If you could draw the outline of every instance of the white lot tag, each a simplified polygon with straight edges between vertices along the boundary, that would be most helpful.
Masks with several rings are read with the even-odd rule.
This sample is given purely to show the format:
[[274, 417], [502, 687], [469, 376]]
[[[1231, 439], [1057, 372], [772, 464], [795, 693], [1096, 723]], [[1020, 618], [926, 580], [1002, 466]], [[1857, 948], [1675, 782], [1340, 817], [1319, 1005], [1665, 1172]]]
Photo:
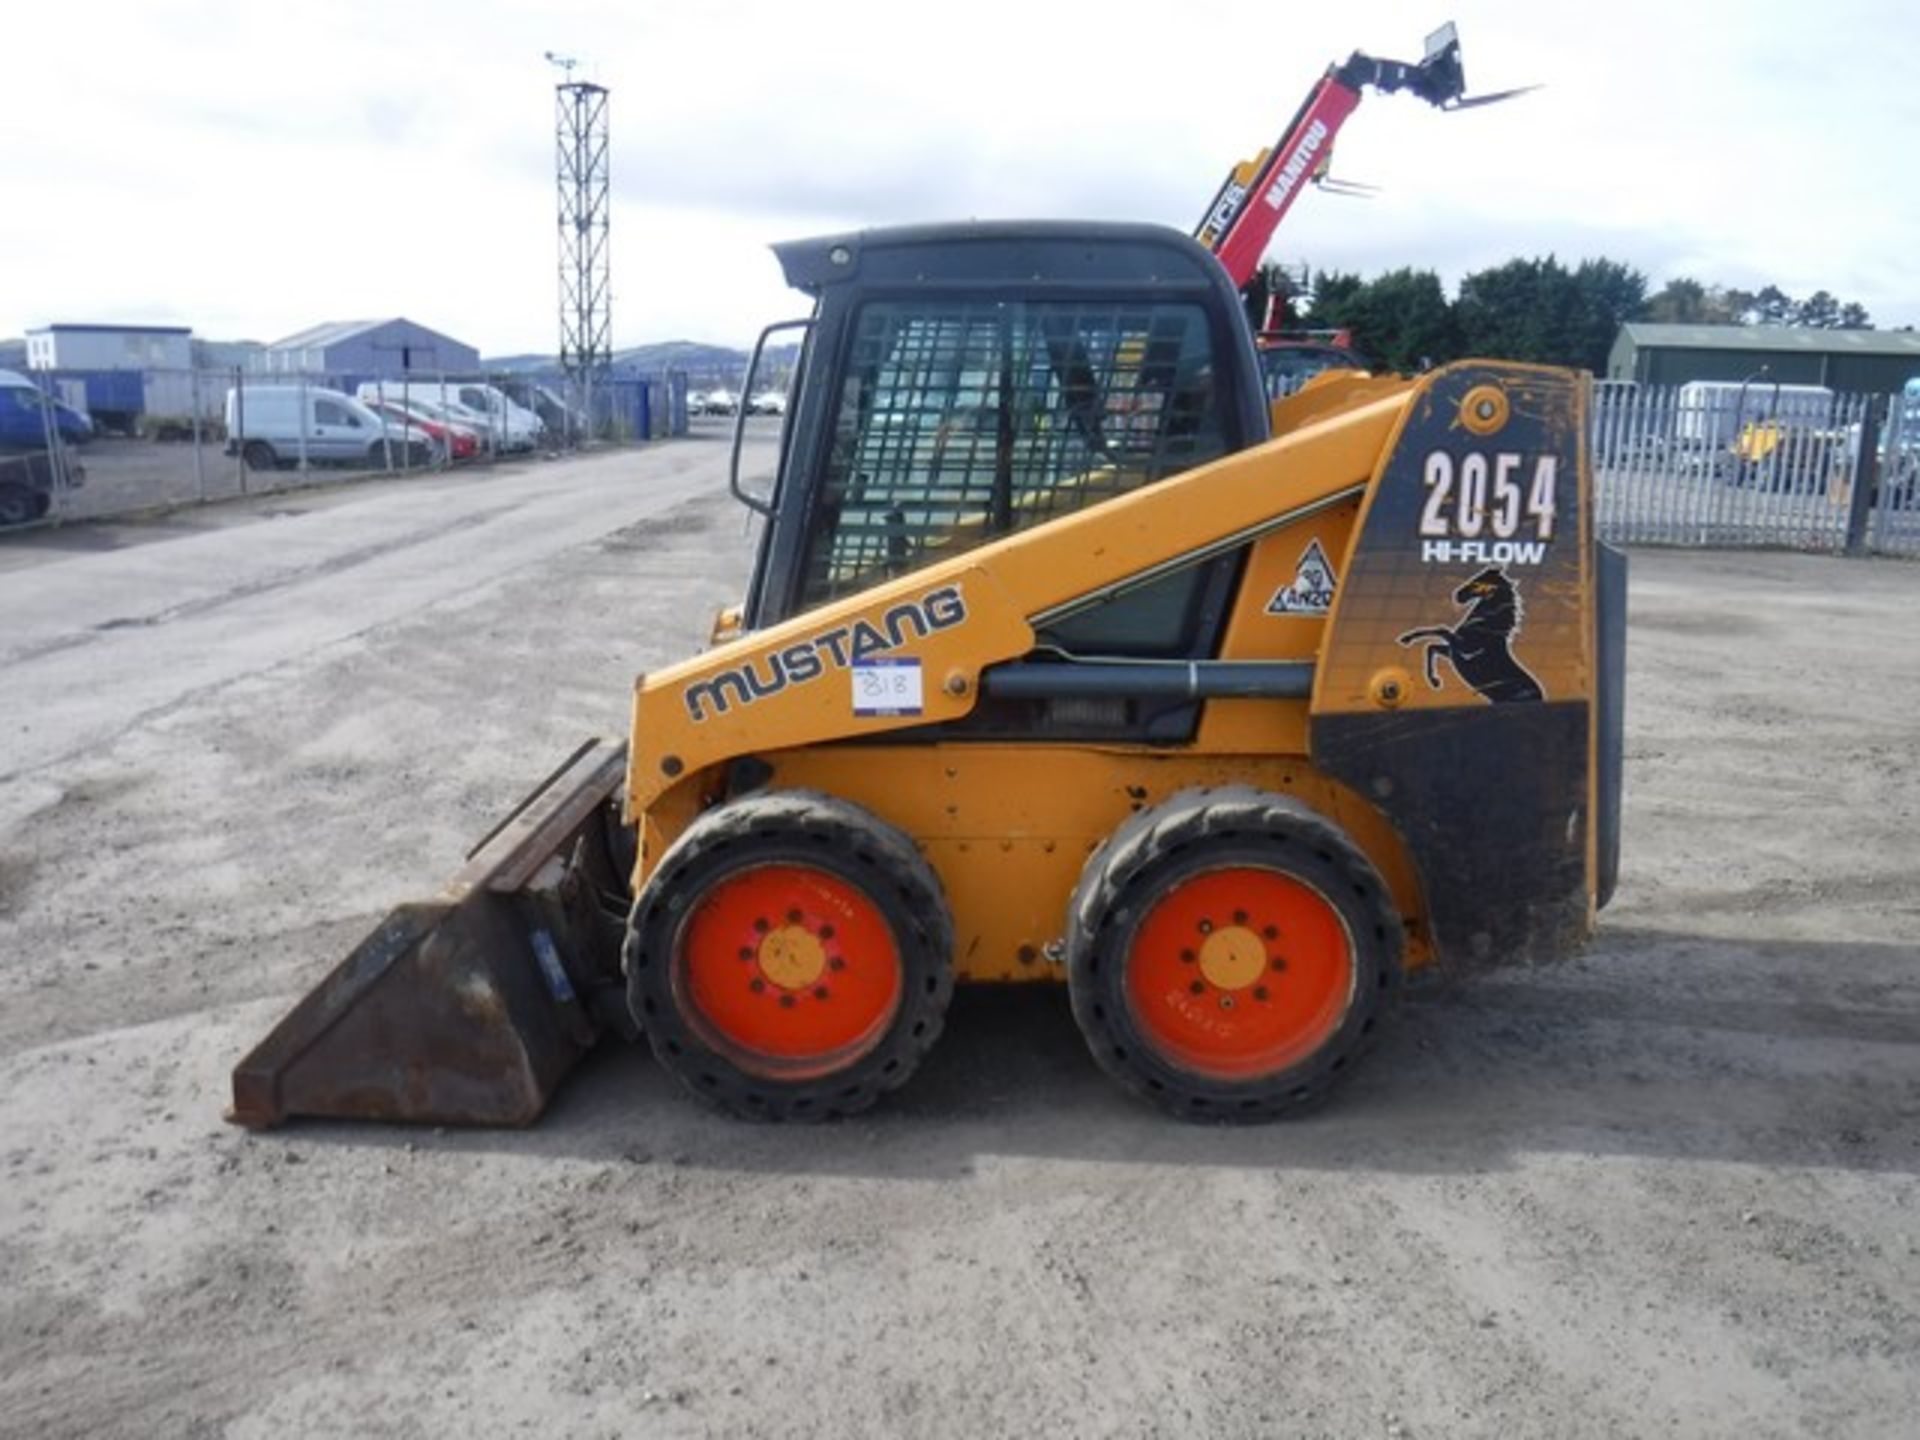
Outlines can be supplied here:
[[853, 665], [850, 669], [853, 711], [856, 716], [914, 716], [923, 713], [922, 665], [917, 658], [867, 660]]

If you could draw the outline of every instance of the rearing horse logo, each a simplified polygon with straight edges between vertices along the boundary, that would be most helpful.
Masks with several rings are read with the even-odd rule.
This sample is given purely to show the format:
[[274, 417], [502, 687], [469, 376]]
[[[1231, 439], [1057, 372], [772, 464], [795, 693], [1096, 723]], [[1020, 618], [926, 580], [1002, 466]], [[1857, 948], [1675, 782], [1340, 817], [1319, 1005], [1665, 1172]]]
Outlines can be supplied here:
[[1415, 628], [1397, 637], [1403, 646], [1426, 640], [1424, 670], [1429, 687], [1440, 690], [1442, 684], [1436, 664], [1444, 655], [1462, 681], [1491, 703], [1542, 701], [1545, 695], [1539, 682], [1512, 654], [1511, 641], [1520, 628], [1523, 611], [1518, 590], [1500, 565], [1486, 567], [1454, 591], [1452, 600], [1470, 608], [1455, 626]]

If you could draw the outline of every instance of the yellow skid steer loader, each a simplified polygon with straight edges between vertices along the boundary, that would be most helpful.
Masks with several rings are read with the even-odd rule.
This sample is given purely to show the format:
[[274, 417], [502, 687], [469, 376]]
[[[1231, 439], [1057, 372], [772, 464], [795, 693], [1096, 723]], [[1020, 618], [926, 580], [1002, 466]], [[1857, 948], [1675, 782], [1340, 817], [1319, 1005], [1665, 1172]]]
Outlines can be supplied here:
[[888, 229], [777, 246], [789, 282], [812, 297], [772, 489], [734, 488], [765, 519], [749, 592], [702, 654], [637, 682], [629, 740], [587, 744], [480, 846], [440, 898], [392, 914], [236, 1068], [232, 1119], [256, 1127], [301, 1115], [521, 1125], [537, 1118], [567, 1070], [608, 1032], [637, 1037], [695, 1094], [744, 1117], [802, 1120], [851, 1113], [906, 1082], [938, 1038], [955, 981], [1063, 982], [1093, 1059], [1132, 1092], [1186, 1119], [1265, 1119], [1318, 1100], [1369, 1049], [1409, 971], [1465, 972], [1562, 956], [1582, 944], [1613, 887], [1618, 855], [1625, 562], [1593, 536], [1584, 377], [1560, 370], [1470, 360], [1412, 379], [1333, 372], [1269, 407], [1241, 301], [1215, 258], [1179, 233], [1148, 226], [1023, 223]]

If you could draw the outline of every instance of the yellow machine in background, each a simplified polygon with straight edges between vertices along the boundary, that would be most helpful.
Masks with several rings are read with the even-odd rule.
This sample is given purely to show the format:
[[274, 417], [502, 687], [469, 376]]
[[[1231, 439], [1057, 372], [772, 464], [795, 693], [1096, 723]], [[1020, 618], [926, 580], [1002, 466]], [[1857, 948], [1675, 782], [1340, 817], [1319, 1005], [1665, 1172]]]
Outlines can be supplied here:
[[588, 746], [487, 843], [440, 901], [396, 913], [235, 1072], [235, 1118], [257, 1126], [298, 1114], [516, 1123], [534, 1118], [567, 1068], [608, 1028], [639, 1035], [692, 1091], [743, 1116], [798, 1120], [856, 1111], [907, 1080], [939, 1035], [954, 981], [1063, 981], [1094, 1060], [1139, 1095], [1186, 1118], [1266, 1118], [1318, 1100], [1372, 1044], [1409, 970], [1463, 971], [1566, 954], [1587, 936], [1617, 866], [1624, 565], [1592, 536], [1583, 378], [1549, 369], [1468, 361], [1413, 380], [1330, 374], [1269, 411], [1238, 295], [1211, 256], [1177, 233], [1139, 226], [967, 225], [863, 233], [778, 247], [791, 283], [815, 297], [772, 494], [735, 491], [766, 518], [750, 593], [706, 653], [639, 681], [628, 748]]

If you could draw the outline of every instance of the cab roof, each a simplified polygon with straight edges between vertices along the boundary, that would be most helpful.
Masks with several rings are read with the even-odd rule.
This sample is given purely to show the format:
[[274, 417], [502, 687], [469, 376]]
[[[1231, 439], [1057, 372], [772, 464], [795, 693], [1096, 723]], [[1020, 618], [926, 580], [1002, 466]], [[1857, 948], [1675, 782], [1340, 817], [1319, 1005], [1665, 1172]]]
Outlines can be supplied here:
[[1189, 236], [1170, 227], [1130, 222], [1046, 221], [970, 221], [879, 228], [784, 242], [773, 247], [791, 286], [818, 297], [835, 284], [854, 281], [891, 287], [922, 285], [1086, 285], [1107, 288], [1206, 288], [1237, 306], [1237, 295], [1218, 260]]

